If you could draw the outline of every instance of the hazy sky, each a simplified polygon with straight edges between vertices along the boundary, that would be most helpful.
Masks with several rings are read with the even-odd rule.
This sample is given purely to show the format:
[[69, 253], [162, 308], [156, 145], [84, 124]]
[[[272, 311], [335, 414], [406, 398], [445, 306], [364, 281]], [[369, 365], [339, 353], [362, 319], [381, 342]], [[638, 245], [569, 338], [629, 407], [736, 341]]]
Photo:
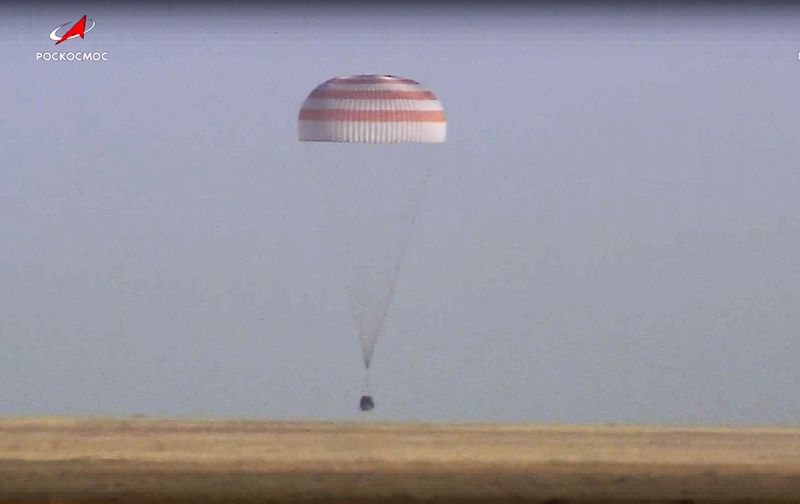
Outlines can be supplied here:
[[[354, 6], [327, 11], [153, 4], [142, 10], [61, 5], [0, 8], [3, 73], [0, 77], [0, 415], [131, 414], [178, 416], [357, 418], [459, 421], [721, 423], [798, 424], [800, 416], [800, 10], [658, 11], [501, 7], [493, 11], [417, 8], [400, 14]], [[334, 254], [313, 172], [328, 156], [296, 141], [296, 111], [312, 87], [332, 76], [384, 72], [414, 78], [435, 91], [448, 113], [449, 141], [435, 149], [393, 149], [404, 161], [434, 168], [383, 337], [376, 349], [372, 380], [378, 408], [366, 417], [356, 410], [363, 377], [361, 354], [342, 285], [341, 255]], [[86, 37], [54, 46], [47, 36], [57, 26], [85, 14], [98, 23]], [[107, 51], [109, 62], [36, 62], [36, 51]]]

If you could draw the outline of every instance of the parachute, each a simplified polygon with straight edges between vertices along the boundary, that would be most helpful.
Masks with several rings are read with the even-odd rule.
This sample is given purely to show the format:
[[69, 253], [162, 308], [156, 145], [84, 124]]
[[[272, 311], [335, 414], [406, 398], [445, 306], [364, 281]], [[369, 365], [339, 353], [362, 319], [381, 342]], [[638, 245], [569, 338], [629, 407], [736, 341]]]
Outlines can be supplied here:
[[[417, 152], [413, 154], [399, 146], [392, 147], [384, 144], [435, 144], [445, 142], [447, 125], [442, 105], [434, 94], [414, 80], [390, 75], [363, 74], [329, 79], [315, 88], [302, 104], [298, 119], [298, 138], [305, 146], [311, 169], [320, 189], [326, 226], [342, 256], [344, 289], [361, 346], [365, 372], [364, 393], [360, 403], [361, 411], [372, 410], [374, 404], [369, 387], [369, 371], [377, 341], [383, 333], [407, 250], [434, 166]], [[334, 147], [316, 142], [340, 144]]]

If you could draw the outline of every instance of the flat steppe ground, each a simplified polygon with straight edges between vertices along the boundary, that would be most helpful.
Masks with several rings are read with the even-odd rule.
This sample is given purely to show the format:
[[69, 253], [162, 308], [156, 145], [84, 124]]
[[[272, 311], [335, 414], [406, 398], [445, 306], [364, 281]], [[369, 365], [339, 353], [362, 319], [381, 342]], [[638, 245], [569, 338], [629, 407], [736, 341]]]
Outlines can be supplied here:
[[94, 503], [313, 502], [552, 502], [800, 502], [800, 428], [695, 428], [632, 426], [567, 426], [472, 424], [399, 424], [368, 422], [181, 420], [137, 418], [0, 418], [0, 503]]

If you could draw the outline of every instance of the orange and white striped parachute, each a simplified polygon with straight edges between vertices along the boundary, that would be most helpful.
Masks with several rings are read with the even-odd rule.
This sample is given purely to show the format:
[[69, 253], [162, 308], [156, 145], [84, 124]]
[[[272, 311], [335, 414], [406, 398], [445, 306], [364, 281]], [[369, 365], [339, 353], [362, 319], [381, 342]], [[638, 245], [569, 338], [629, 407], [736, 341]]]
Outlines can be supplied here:
[[443, 107], [433, 92], [423, 87], [415, 80], [387, 75], [357, 75], [329, 79], [314, 89], [303, 103], [299, 113], [298, 134], [300, 141], [372, 143], [440, 143], [445, 141], [447, 124]]
[[[374, 407], [369, 385], [369, 370], [376, 343], [383, 332], [411, 235], [433, 168], [437, 163], [436, 148], [424, 149], [420, 146], [368, 147], [364, 145], [340, 145], [336, 148], [308, 143], [302, 149], [309, 161], [308, 166], [320, 186], [324, 209], [324, 218], [336, 243], [341, 245], [345, 268], [343, 280], [353, 318], [359, 337], [366, 371], [364, 393], [359, 406], [365, 412]], [[357, 75], [329, 79], [315, 88], [303, 102], [298, 119], [298, 137], [301, 142], [335, 142], [357, 144], [433, 144], [445, 142], [447, 125], [442, 105], [434, 94], [414, 80], [388, 75]]]

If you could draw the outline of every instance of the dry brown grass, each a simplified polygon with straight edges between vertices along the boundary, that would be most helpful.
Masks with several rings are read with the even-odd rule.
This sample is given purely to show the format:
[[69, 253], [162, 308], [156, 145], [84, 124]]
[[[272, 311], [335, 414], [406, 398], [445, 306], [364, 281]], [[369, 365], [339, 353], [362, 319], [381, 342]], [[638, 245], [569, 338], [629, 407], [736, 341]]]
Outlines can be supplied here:
[[0, 502], [72, 503], [305, 502], [488, 502], [710, 502], [800, 502], [800, 429], [768, 428], [675, 428], [624, 426], [460, 425], [262, 421], [203, 421], [136, 419], [39, 418], [35, 419], [0, 419]]

